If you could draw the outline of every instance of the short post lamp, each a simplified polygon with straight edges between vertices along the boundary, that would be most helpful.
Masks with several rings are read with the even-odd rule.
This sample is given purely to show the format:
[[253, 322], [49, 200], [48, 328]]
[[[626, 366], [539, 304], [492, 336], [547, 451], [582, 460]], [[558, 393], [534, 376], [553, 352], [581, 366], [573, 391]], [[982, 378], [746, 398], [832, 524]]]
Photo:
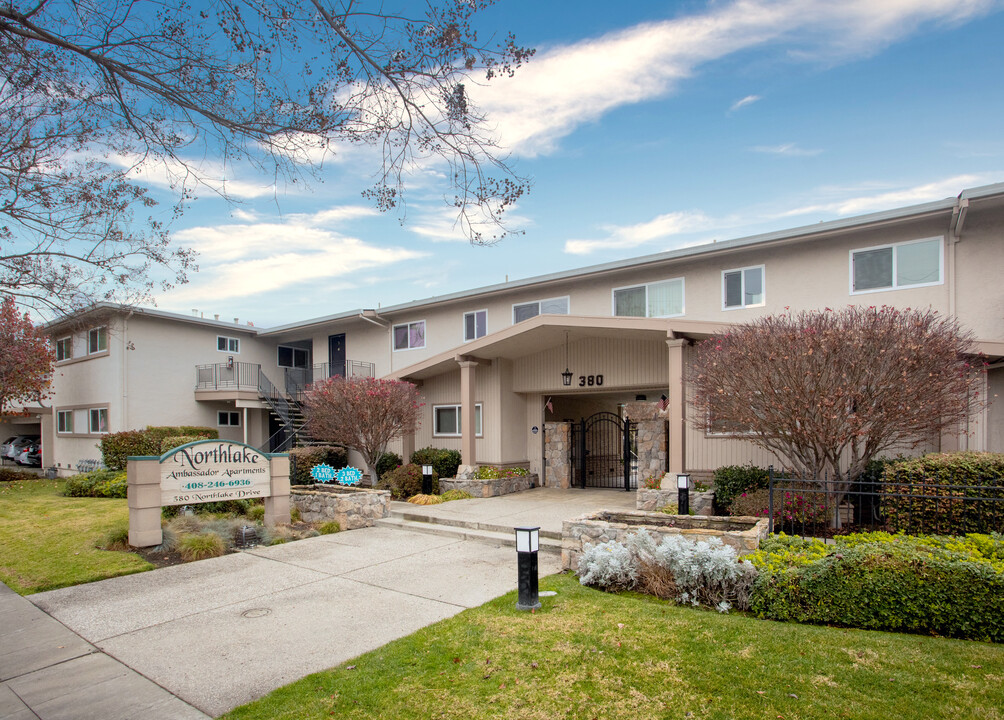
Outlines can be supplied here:
[[422, 491], [424, 495], [432, 495], [432, 482], [433, 466], [426, 464], [422, 466]]
[[520, 610], [533, 610], [541, 607], [538, 592], [538, 571], [539, 527], [514, 527], [516, 538], [516, 546], [518, 558], [518, 598], [516, 607]]
[[678, 500], [678, 515], [689, 515], [689, 496], [690, 476], [687, 474], [677, 474]]

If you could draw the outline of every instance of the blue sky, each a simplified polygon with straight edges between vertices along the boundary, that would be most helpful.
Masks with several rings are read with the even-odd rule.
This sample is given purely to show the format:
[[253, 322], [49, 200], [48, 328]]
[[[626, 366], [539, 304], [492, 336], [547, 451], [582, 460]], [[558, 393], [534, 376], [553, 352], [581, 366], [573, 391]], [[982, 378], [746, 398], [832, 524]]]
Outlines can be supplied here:
[[518, 172], [533, 177], [534, 189], [511, 213], [510, 224], [525, 230], [493, 247], [471, 247], [454, 227], [443, 197], [449, 190], [435, 165], [418, 168], [410, 181], [407, 218], [377, 213], [360, 195], [375, 168], [373, 154], [365, 148], [344, 148], [324, 166], [320, 181], [275, 188], [264, 178], [233, 168], [218, 173], [241, 202], [233, 206], [206, 192], [172, 228], [177, 242], [198, 248], [200, 270], [187, 285], [157, 296], [157, 307], [271, 326], [361, 307], [385, 306], [498, 282], [954, 196], [964, 188], [1004, 181], [1004, 82], [1004, 6], [987, 0], [831, 0], [646, 3], [502, 1], [483, 16], [484, 27], [515, 31], [520, 43], [538, 48], [537, 56], [511, 80], [475, 90], [474, 98], [489, 115]]

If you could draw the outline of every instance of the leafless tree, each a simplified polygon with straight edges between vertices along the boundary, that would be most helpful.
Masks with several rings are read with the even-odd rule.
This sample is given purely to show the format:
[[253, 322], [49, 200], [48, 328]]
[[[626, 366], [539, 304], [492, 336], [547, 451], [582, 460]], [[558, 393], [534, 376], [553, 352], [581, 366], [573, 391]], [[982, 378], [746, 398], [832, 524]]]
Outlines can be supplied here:
[[[182, 283], [195, 264], [192, 252], [172, 246], [164, 224], [148, 215], [154, 203], [137, 172], [154, 168], [171, 176], [180, 211], [207, 180], [198, 157], [225, 171], [236, 163], [249, 163], [281, 180], [296, 182], [345, 142], [379, 147], [381, 159], [366, 193], [380, 209], [404, 212], [404, 177], [422, 163], [445, 163], [459, 225], [474, 244], [492, 243], [506, 233], [502, 214], [528, 190], [528, 181], [513, 173], [467, 94], [470, 84], [510, 74], [534, 52], [517, 45], [512, 36], [481, 42], [474, 26], [475, 15], [491, 2], [480, 0], [429, 0], [414, 12], [393, 12], [388, 4], [337, 0], [53, 0], [9, 0], [0, 6], [0, 184], [0, 290], [39, 310], [66, 311], [100, 299], [132, 301], [146, 299], [157, 284]], [[226, 195], [225, 184], [213, 188]]]

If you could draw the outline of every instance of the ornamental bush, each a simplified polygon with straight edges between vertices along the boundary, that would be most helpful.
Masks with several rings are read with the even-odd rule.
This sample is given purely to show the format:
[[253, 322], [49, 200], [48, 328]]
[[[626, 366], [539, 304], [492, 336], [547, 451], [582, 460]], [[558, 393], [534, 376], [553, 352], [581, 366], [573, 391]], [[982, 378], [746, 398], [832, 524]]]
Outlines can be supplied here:
[[186, 436], [207, 439], [218, 439], [219, 435], [218, 430], [214, 428], [194, 426], [150, 426], [143, 430], [131, 430], [103, 435], [99, 445], [104, 465], [111, 470], [126, 470], [128, 456], [160, 456], [162, 443], [167, 437]]
[[715, 494], [714, 502], [719, 511], [725, 511], [738, 495], [759, 489], [768, 487], [769, 477], [767, 470], [750, 465], [742, 465], [722, 466], [715, 470], [714, 475]]
[[[931, 454], [911, 460], [904, 460], [888, 465], [883, 476], [885, 493], [898, 493], [928, 496], [923, 498], [895, 497], [883, 494], [881, 512], [890, 530], [911, 533], [934, 533], [954, 535], [991, 532], [1004, 530], [1004, 454], [971, 452]], [[963, 500], [962, 497], [979, 498], [997, 498], [988, 500]]]
[[444, 478], [455, 478], [462, 459], [460, 451], [454, 450], [430, 447], [415, 450], [411, 457], [411, 462], [420, 465], [431, 464], [439, 477]]
[[479, 465], [476, 470], [474, 476], [475, 479], [505, 479], [517, 477], [524, 477], [530, 474], [528, 468], [517, 467], [501, 468], [490, 465]]
[[318, 445], [293, 448], [289, 451], [290, 463], [290, 481], [292, 485], [309, 485], [315, 482], [309, 471], [316, 465], [326, 464], [337, 470], [347, 466], [347, 453], [344, 448], [328, 445]]
[[38, 480], [38, 476], [32, 472], [5, 467], [0, 467], [0, 482], [8, 482], [32, 480]]
[[63, 494], [70, 497], [90, 497], [123, 498], [127, 497], [127, 475], [125, 471], [99, 470], [75, 475], [67, 479]]
[[174, 435], [165, 437], [161, 442], [159, 454], [163, 454], [187, 444], [201, 440], [212, 439], [202, 435]]
[[1004, 641], [1004, 536], [974, 534], [964, 537], [891, 535], [887, 533], [865, 533], [835, 538], [835, 545], [781, 536], [763, 541], [759, 551], [746, 557], [761, 571], [753, 587], [751, 609], [757, 616], [771, 619], [918, 633], [931, 633], [976, 640]]
[[377, 475], [380, 477], [403, 464], [401, 456], [391, 452], [386, 452], [381, 454], [376, 464]]
[[[420, 465], [411, 463], [398, 467], [381, 477], [377, 487], [390, 490], [393, 499], [403, 500], [422, 493], [422, 474]], [[439, 475], [434, 471], [432, 477], [432, 494], [439, 494]]]

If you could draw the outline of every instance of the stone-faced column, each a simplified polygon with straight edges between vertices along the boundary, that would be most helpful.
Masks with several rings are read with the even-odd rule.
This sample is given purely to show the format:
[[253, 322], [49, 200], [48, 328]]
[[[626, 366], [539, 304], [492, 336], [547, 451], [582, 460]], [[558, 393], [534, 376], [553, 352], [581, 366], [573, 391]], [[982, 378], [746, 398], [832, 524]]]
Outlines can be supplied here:
[[270, 528], [278, 524], [289, 524], [291, 519], [290, 512], [290, 486], [289, 471], [290, 465], [288, 455], [271, 456], [269, 462], [271, 477], [271, 495], [265, 499], [265, 509], [264, 524]]
[[461, 405], [462, 465], [473, 467], [476, 463], [476, 425], [475, 406], [476, 372], [477, 362], [468, 360], [461, 360], [457, 362], [461, 369]]
[[668, 472], [675, 483], [675, 475], [685, 471], [685, 444], [686, 422], [685, 412], [684, 349], [689, 342], [682, 339], [668, 339], [667, 343], [668, 349], [668, 365], [669, 375], [668, 388], [669, 404], [668, 408], [669, 444]]

